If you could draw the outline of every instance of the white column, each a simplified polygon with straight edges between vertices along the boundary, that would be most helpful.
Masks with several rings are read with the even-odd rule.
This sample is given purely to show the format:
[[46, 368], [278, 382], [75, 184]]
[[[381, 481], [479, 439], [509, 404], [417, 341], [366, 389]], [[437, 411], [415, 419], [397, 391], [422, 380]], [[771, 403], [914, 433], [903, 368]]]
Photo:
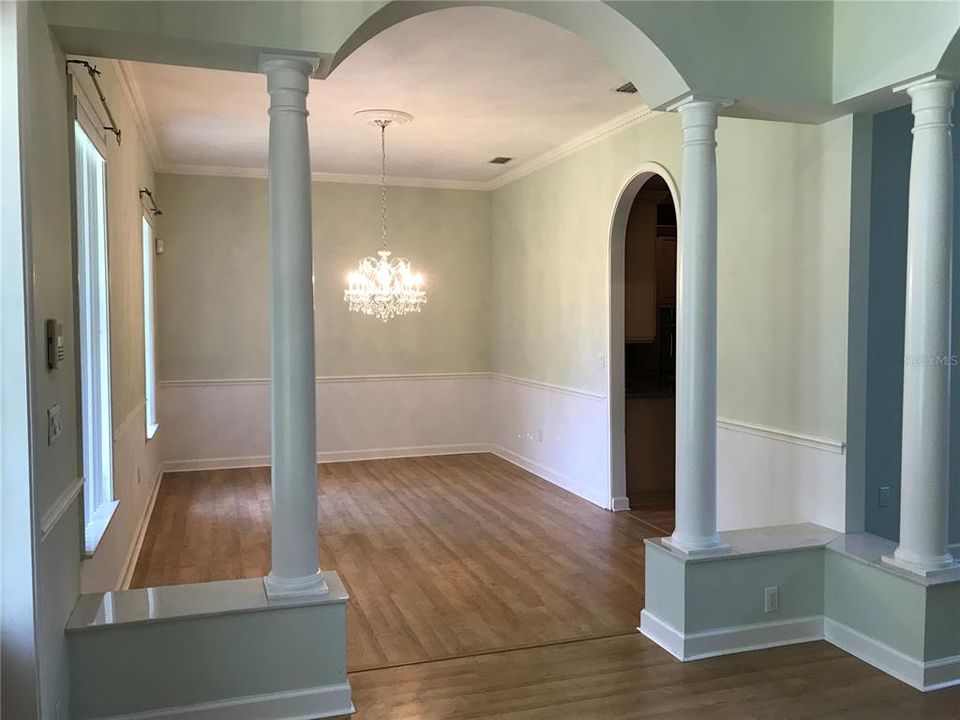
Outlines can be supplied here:
[[306, 101], [309, 79], [317, 63], [309, 57], [263, 55], [259, 69], [266, 74], [270, 103], [269, 155], [268, 172], [270, 233], [271, 297], [272, 568], [264, 583], [269, 598], [322, 594], [328, 590], [318, 567], [318, 543], [313, 271], [311, 225], [311, 184]]
[[717, 532], [716, 440], [717, 426], [717, 181], [716, 136], [718, 112], [726, 103], [713, 99], [690, 97], [673, 106], [680, 112], [683, 134], [682, 157], [682, 180], [678, 254], [676, 401], [676, 530], [666, 542], [674, 548], [691, 555], [721, 553], [729, 550]]
[[932, 77], [904, 86], [911, 99], [914, 122], [909, 191], [906, 315], [905, 319], [901, 483], [900, 543], [892, 558], [883, 558], [887, 562], [924, 575], [950, 569], [955, 565], [948, 548], [948, 505], [949, 483], [951, 331], [951, 265], [953, 234], [953, 161], [951, 131], [951, 112], [955, 82]]

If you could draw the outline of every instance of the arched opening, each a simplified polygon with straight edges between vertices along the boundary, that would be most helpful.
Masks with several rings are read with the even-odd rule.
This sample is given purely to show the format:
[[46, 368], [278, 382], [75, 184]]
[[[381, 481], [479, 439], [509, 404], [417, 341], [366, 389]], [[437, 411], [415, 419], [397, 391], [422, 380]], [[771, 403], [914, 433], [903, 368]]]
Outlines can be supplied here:
[[676, 271], [679, 201], [676, 183], [663, 167], [652, 163], [641, 166], [621, 191], [613, 214], [610, 238], [610, 274], [609, 379], [611, 506], [616, 510], [634, 509], [646, 514], [648, 521], [666, 533], [672, 530], [674, 480], [675, 415], [674, 376], [676, 344]]

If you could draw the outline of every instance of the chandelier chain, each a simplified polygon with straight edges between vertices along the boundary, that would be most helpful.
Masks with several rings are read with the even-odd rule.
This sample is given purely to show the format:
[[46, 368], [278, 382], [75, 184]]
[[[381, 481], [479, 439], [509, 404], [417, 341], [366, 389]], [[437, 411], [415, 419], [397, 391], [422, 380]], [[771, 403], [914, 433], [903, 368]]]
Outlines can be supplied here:
[[388, 122], [382, 121], [379, 123], [381, 131], [381, 212], [382, 234], [382, 246], [385, 250], [387, 246], [387, 198], [386, 175], [385, 133]]
[[373, 121], [381, 130], [381, 214], [382, 248], [373, 256], [361, 258], [356, 270], [348, 274], [344, 298], [350, 310], [373, 316], [385, 322], [396, 316], [419, 311], [426, 300], [422, 274], [414, 272], [409, 260], [401, 257], [391, 257], [392, 253], [388, 250], [387, 227], [387, 200], [385, 131], [393, 120], [388, 118], [378, 118]]

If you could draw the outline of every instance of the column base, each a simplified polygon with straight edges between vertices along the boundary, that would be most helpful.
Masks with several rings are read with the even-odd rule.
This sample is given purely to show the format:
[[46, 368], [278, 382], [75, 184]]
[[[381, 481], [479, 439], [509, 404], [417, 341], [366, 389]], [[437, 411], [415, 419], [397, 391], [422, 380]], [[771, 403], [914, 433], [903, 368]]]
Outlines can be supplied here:
[[720, 556], [730, 554], [734, 552], [722, 539], [717, 533], [710, 537], [686, 539], [679, 536], [675, 533], [669, 537], [662, 539], [662, 543], [672, 550], [691, 558]]
[[296, 578], [283, 578], [276, 576], [272, 573], [263, 578], [264, 589], [268, 600], [300, 599], [323, 596], [329, 594], [329, 589], [322, 573], [319, 569], [315, 575]]
[[925, 577], [930, 577], [952, 572], [957, 570], [960, 565], [954, 557], [948, 553], [942, 556], [930, 558], [904, 552], [898, 547], [892, 555], [885, 555], [880, 559], [883, 564], [903, 570]]

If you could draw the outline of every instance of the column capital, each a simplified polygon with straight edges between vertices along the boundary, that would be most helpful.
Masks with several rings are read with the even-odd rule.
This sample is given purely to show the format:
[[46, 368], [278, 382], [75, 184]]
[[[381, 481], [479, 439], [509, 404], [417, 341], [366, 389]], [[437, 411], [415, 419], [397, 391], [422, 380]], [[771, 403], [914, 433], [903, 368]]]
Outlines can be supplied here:
[[722, 109], [731, 106], [734, 101], [730, 99], [720, 98], [690, 93], [669, 104], [665, 109], [669, 112], [676, 111], [682, 114], [691, 110], [711, 110], [716, 114]]
[[908, 81], [893, 87], [893, 92], [897, 93], [905, 92], [913, 98], [922, 93], [930, 92], [935, 95], [944, 94], [948, 97], [956, 89], [958, 82], [958, 78], [943, 74], [935, 73]]
[[260, 53], [258, 60], [258, 71], [268, 76], [271, 81], [281, 81], [280, 87], [287, 89], [301, 89], [306, 91], [309, 78], [313, 76], [320, 64], [320, 56], [313, 54], [298, 54]]

